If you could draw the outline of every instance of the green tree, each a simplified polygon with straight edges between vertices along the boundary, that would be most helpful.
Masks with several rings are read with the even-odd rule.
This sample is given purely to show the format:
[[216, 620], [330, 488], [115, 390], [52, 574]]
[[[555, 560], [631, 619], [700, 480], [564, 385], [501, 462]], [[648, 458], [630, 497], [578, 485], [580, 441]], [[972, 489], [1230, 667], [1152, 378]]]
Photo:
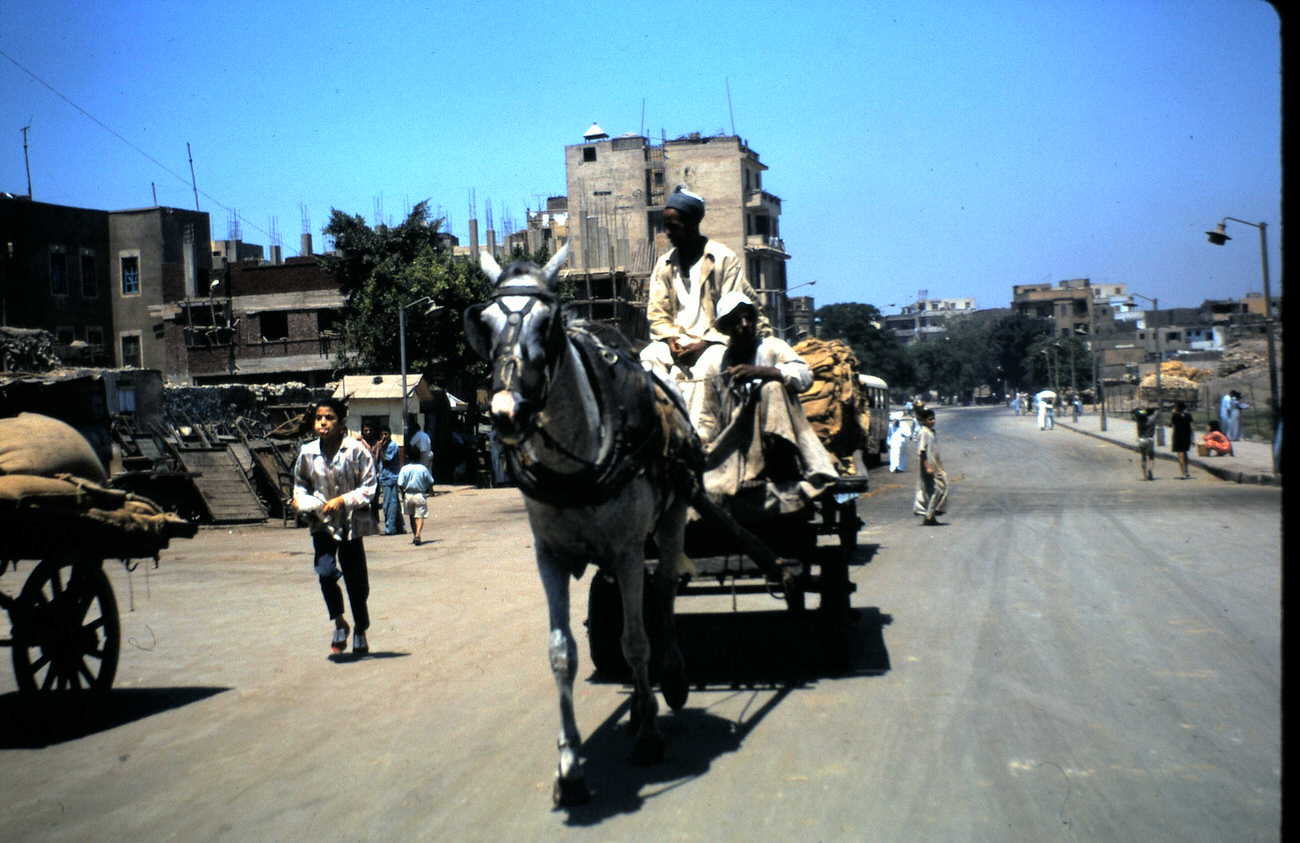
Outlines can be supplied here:
[[893, 334], [878, 327], [882, 317], [877, 307], [869, 304], [849, 302], [827, 305], [817, 309], [814, 314], [818, 337], [842, 339], [852, 348], [859, 361], [862, 372], [882, 377], [893, 389], [909, 388], [913, 377], [910, 361], [902, 346]]
[[995, 322], [990, 333], [990, 352], [999, 368], [1000, 379], [1005, 381], [1009, 390], [1027, 391], [1044, 382], [1039, 380], [1043, 372], [1040, 361], [1035, 360], [1035, 344], [1050, 333], [1050, 321], [1029, 318], [1019, 314], [1010, 314]]
[[369, 226], [362, 217], [334, 210], [323, 232], [334, 239], [339, 256], [321, 256], [322, 264], [335, 275], [346, 297], [340, 367], [349, 372], [396, 372], [400, 369], [399, 308], [427, 295], [439, 308], [430, 314], [424, 303], [407, 308], [406, 351], [408, 372], [422, 374], [463, 393], [484, 376], [487, 367], [466, 344], [460, 317], [466, 307], [483, 299], [487, 291], [487, 278], [470, 262], [453, 258], [442, 246], [438, 236], [443, 220], [430, 218], [427, 202], [420, 202], [399, 226]]

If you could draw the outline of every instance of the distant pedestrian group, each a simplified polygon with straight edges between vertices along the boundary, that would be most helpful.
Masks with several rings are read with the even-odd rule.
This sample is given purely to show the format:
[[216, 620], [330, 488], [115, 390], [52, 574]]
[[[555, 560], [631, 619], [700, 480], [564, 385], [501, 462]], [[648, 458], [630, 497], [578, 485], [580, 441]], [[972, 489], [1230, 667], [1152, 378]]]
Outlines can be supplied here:
[[1222, 432], [1232, 441], [1239, 441], [1241, 437], [1241, 426], [1242, 410], [1249, 408], [1249, 404], [1244, 401], [1240, 392], [1236, 390], [1231, 390], [1223, 395], [1220, 400], [1218, 415]]

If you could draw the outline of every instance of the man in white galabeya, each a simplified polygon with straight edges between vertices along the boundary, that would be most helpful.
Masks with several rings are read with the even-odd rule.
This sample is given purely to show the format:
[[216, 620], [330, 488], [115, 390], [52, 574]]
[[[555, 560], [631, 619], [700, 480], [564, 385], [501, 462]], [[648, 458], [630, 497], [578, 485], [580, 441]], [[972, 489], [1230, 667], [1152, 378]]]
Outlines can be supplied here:
[[[700, 225], [705, 213], [704, 199], [679, 185], [667, 200], [663, 216], [666, 233], [673, 247], [659, 257], [651, 274], [646, 312], [651, 341], [639, 356], [644, 367], [676, 386], [684, 399], [693, 423], [699, 419], [701, 397], [695, 367], [710, 346], [725, 346], [729, 339], [714, 327], [718, 302], [727, 292], [738, 292], [756, 304], [760, 298], [745, 278], [742, 260], [727, 246], [700, 233]], [[771, 324], [759, 308], [757, 329], [759, 336], [771, 336]]]

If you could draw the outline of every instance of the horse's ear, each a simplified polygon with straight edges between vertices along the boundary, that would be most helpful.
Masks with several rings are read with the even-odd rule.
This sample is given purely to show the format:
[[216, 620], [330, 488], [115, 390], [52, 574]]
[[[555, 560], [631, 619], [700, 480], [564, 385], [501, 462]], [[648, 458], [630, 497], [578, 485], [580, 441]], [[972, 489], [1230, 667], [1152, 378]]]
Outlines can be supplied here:
[[472, 350], [485, 360], [491, 361], [491, 330], [483, 323], [482, 315], [487, 303], [480, 303], [466, 309], [463, 318], [464, 329], [466, 340]]
[[493, 257], [489, 251], [481, 251], [479, 257], [480, 267], [495, 285], [502, 271], [501, 268]]
[[562, 266], [566, 263], [571, 251], [570, 243], [566, 241], [564, 245], [547, 263], [543, 269], [543, 275], [548, 285], [552, 284], [556, 275]]

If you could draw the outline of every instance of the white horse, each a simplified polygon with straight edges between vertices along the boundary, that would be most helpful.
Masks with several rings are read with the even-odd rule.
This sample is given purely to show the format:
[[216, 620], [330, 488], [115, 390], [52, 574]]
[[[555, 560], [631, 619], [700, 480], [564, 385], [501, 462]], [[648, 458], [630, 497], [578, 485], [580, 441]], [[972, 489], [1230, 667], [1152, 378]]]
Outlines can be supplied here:
[[666, 702], [675, 710], [684, 705], [689, 690], [674, 633], [673, 612], [688, 504], [700, 489], [701, 447], [684, 409], [668, 389], [646, 372], [621, 342], [598, 337], [594, 326], [565, 318], [555, 294], [554, 278], [570, 252], [567, 245], [541, 269], [531, 262], [512, 263], [504, 270], [485, 252], [480, 265], [496, 285], [490, 301], [469, 308], [463, 316], [468, 343], [492, 365], [491, 420], [511, 471], [523, 493], [534, 538], [536, 559], [549, 610], [549, 661], [558, 689], [561, 720], [558, 770], [552, 796], [557, 805], [587, 801], [572, 691], [579, 656], [570, 626], [569, 579], [579, 577], [590, 562], [617, 578], [624, 620], [621, 644], [634, 681], [631, 709], [635, 763], [650, 764], [662, 759], [664, 740], [655, 722], [658, 710], [650, 680], [651, 649], [643, 613], [646, 537], [653, 534], [660, 552], [650, 610], [662, 613], [664, 634], [659, 676]]

